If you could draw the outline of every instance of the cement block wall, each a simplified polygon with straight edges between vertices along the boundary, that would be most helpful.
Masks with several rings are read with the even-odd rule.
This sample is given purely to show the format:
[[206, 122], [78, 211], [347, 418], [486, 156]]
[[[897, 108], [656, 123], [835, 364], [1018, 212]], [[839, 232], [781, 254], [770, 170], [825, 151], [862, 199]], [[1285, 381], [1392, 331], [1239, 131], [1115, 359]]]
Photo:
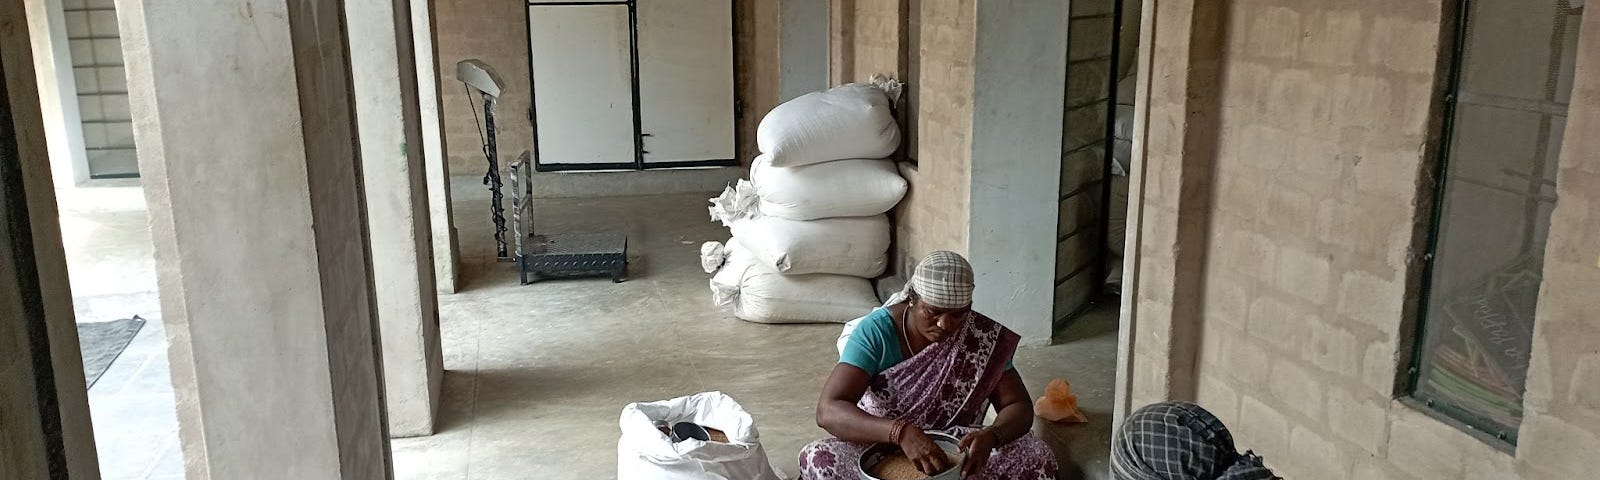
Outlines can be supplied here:
[[906, 98], [917, 100], [901, 109], [915, 108], [915, 112], [904, 112], [902, 121], [916, 124], [903, 126], [910, 132], [902, 145], [903, 155], [916, 161], [900, 163], [900, 171], [911, 186], [906, 197], [895, 210], [895, 251], [891, 274], [908, 276], [917, 259], [939, 249], [967, 253], [968, 211], [970, 192], [972, 109], [977, 6], [974, 1], [940, 0], [917, 0], [902, 2], [855, 0], [832, 0], [830, 4], [830, 77], [833, 84], [866, 81], [874, 74], [883, 74], [907, 81]]
[[918, 144], [907, 147], [916, 149], [917, 165], [903, 165], [901, 171], [910, 184], [909, 194], [896, 209], [896, 242], [902, 270], [914, 267], [912, 261], [939, 249], [967, 253], [971, 168], [972, 96], [974, 81], [974, 57], [976, 49], [976, 2], [968, 0], [925, 0], [920, 3], [920, 43], [917, 47], [920, 85], [909, 86], [918, 91], [919, 103], [917, 115]]
[[112, 0], [66, 0], [63, 5], [66, 19], [66, 29], [77, 92], [87, 161], [93, 175], [137, 175], [137, 155], [134, 146], [128, 95], [115, 5]]
[[[1521, 437], [1512, 454], [1397, 399], [1405, 395], [1399, 381], [1409, 363], [1419, 261], [1419, 225], [1427, 222], [1431, 181], [1426, 179], [1437, 124], [1439, 55], [1448, 55], [1448, 9], [1439, 1], [1408, 3], [1349, 1], [1308, 3], [1285, 0], [1238, 0], [1210, 13], [1197, 6], [1149, 12], [1145, 24], [1175, 25], [1154, 41], [1152, 83], [1140, 100], [1151, 107], [1144, 127], [1145, 221], [1139, 234], [1147, 244], [1204, 246], [1199, 282], [1184, 285], [1180, 252], [1144, 248], [1132, 378], [1134, 406], [1160, 398], [1192, 396], [1229, 424], [1241, 449], [1255, 449], [1285, 478], [1585, 478], [1593, 475], [1587, 453], [1600, 449], [1600, 393], [1592, 387], [1600, 360], [1592, 346], [1600, 331], [1600, 311], [1588, 296], [1600, 286], [1599, 251], [1591, 238], [1600, 221], [1590, 210], [1600, 196], [1600, 142], [1583, 134], [1600, 126], [1600, 64], [1600, 19], [1588, 14], [1557, 184], [1560, 199], [1551, 222]], [[1162, 67], [1214, 61], [1221, 71], [1211, 84], [1201, 69], [1167, 77]], [[1221, 44], [1209, 52], [1185, 25], [1218, 27]], [[1181, 335], [1180, 314], [1183, 300], [1199, 306], [1198, 331]], [[1186, 221], [1203, 222], [1206, 237], [1199, 242], [1175, 240]], [[1180, 195], [1188, 181], [1207, 184], [1200, 196], [1206, 208], [1197, 210]], [[1191, 100], [1216, 95], [1216, 116], [1194, 116]], [[1182, 367], [1193, 367], [1194, 379], [1182, 379]], [[1194, 158], [1209, 169], [1186, 169]]]
[[1098, 270], [1093, 265], [1101, 250], [1102, 190], [1105, 186], [1104, 162], [1108, 97], [1111, 83], [1112, 50], [1115, 0], [1071, 1], [1069, 9], [1069, 43], [1066, 79], [1067, 88], [1060, 193], [1057, 228], [1059, 241], [1057, 245], [1053, 319], [1060, 320], [1091, 299], [1099, 290], [1100, 280], [1092, 278]]
[[779, 104], [780, 74], [780, 5], [774, 1], [741, 0], [734, 3], [736, 112], [736, 150], [742, 163], [747, 164], [760, 154], [754, 139], [761, 118]]
[[[500, 102], [496, 107], [499, 155], [503, 164], [514, 161], [522, 151], [532, 149], [532, 125], [528, 118], [531, 82], [529, 75], [526, 3], [520, 2], [487, 2], [467, 0], [438, 0], [435, 6], [440, 95], [443, 108], [441, 115], [451, 172], [456, 175], [483, 175], [485, 168], [480, 131], [483, 113], [481, 100], [476, 94], [471, 99], [456, 75], [456, 63], [468, 59], [479, 59], [493, 67], [505, 83]], [[475, 121], [473, 109], [477, 109]]]

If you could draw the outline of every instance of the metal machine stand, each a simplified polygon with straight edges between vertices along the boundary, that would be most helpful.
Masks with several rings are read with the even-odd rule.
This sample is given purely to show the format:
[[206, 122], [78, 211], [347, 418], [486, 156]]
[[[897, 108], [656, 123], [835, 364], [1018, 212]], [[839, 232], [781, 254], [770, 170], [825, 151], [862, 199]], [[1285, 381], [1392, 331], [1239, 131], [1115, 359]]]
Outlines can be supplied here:
[[613, 232], [569, 234], [535, 235], [532, 218], [531, 174], [533, 170], [529, 153], [525, 151], [511, 168], [513, 231], [516, 242], [516, 256], [521, 284], [528, 284], [545, 277], [580, 275], [609, 275], [614, 283], [623, 282], [627, 272], [627, 240], [624, 234]]
[[512, 230], [515, 246], [514, 254], [509, 254], [505, 238], [506, 226], [501, 192], [502, 182], [498, 160], [494, 108], [503, 85], [495, 71], [479, 60], [467, 60], [458, 63], [458, 78], [471, 89], [475, 89], [482, 95], [484, 110], [484, 151], [489, 167], [483, 180], [492, 193], [491, 209], [499, 261], [516, 261], [521, 284], [528, 284], [545, 277], [601, 274], [610, 276], [614, 283], [623, 281], [627, 272], [626, 236], [617, 232], [535, 235], [532, 206], [532, 161], [529, 152], [524, 151], [509, 169], [512, 189]]

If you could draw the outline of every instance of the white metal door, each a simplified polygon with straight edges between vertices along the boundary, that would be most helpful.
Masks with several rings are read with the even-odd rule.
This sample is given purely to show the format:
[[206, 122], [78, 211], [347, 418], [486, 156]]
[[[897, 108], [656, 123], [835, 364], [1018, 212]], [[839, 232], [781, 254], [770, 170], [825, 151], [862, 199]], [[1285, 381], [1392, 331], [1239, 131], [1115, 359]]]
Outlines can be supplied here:
[[535, 4], [528, 7], [530, 56], [532, 69], [538, 162], [541, 166], [590, 168], [612, 164], [617, 168], [635, 168], [636, 154], [629, 9], [626, 5], [558, 5], [542, 6]]
[[730, 0], [638, 0], [637, 7], [641, 132], [643, 136], [644, 164], [734, 159], [734, 131], [733, 44], [731, 6]]

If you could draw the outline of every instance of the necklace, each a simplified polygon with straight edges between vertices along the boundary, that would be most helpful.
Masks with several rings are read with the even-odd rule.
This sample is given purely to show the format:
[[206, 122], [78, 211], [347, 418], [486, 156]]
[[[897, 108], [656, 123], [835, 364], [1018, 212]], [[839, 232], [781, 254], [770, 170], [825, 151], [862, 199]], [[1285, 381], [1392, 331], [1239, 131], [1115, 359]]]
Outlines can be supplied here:
[[910, 319], [909, 316], [909, 311], [910, 305], [908, 301], [902, 309], [901, 330], [902, 337], [907, 351], [902, 353], [902, 357], [910, 357], [912, 346], [907, 331], [907, 327]]

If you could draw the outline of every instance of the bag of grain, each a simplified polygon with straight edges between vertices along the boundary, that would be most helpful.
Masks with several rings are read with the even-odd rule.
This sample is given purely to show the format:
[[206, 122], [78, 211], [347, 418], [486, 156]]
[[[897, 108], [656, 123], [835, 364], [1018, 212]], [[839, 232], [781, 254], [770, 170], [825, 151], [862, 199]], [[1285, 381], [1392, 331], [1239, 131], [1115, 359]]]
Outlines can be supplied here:
[[[713, 391], [656, 402], [630, 403], [623, 408], [620, 419], [621, 435], [617, 447], [617, 478], [627, 480], [639, 479], [662, 480], [718, 479], [735, 480], [776, 480], [780, 478], [772, 467], [762, 445], [752, 416], [727, 394]], [[658, 423], [675, 424], [681, 422], [690, 422], [704, 427], [718, 429], [726, 435], [727, 442], [688, 439], [675, 442], [656, 427]]]
[[793, 220], [811, 220], [824, 218], [869, 216], [882, 214], [892, 209], [906, 194], [907, 184], [892, 161], [873, 159], [851, 159], [793, 167], [778, 167], [773, 165], [770, 155], [761, 155], [754, 161], [750, 171], [750, 182], [759, 201], [759, 213], [766, 215]]
[[789, 167], [853, 158], [884, 158], [892, 154], [900, 144], [900, 132], [893, 116], [890, 97], [884, 88], [872, 85], [851, 83], [820, 92], [806, 94], [777, 106], [764, 117], [758, 126], [757, 141], [760, 151], [771, 156], [773, 165]]
[[840, 275], [819, 274], [785, 275], [754, 261], [753, 255], [743, 249], [740, 241], [732, 240], [724, 247], [725, 261], [710, 281], [714, 302], [719, 305], [732, 305], [736, 316], [741, 319], [759, 323], [842, 323], [860, 316], [878, 306], [878, 301], [869, 281], [863, 278]]
[[721, 223], [726, 226], [730, 226], [734, 220], [759, 216], [759, 198], [752, 183], [747, 180], [741, 179], [726, 188], [718, 197], [709, 198], [710, 205], [708, 211], [713, 222]]
[[885, 214], [867, 217], [848, 217], [801, 221], [765, 216], [738, 220], [733, 223], [731, 230], [742, 246], [749, 251], [758, 262], [780, 273], [793, 274], [824, 273], [869, 278], [882, 274], [886, 267], [890, 240], [890, 227]]

